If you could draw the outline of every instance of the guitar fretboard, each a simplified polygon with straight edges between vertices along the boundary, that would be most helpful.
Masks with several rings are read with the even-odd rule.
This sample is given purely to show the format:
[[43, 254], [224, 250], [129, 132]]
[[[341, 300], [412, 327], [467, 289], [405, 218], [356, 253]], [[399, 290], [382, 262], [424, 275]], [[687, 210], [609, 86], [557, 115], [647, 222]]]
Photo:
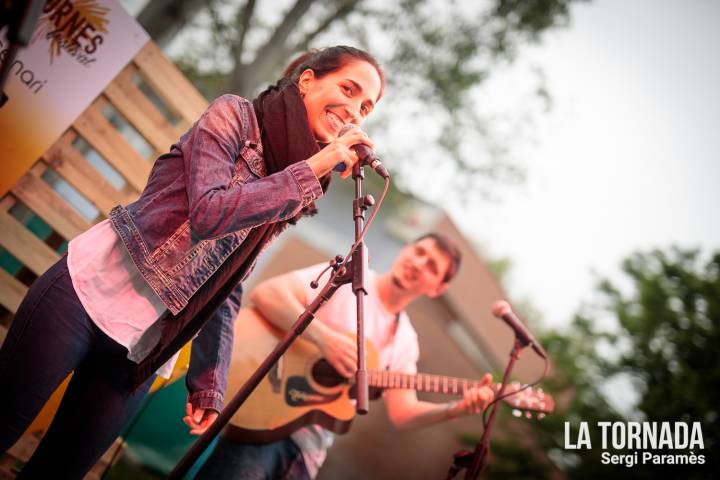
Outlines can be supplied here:
[[455, 395], [462, 395], [466, 390], [480, 386], [480, 381], [436, 375], [424, 374], [405, 374], [396, 372], [384, 371], [368, 371], [368, 382], [370, 386], [388, 389], [411, 389], [422, 392], [427, 392], [448, 394]]

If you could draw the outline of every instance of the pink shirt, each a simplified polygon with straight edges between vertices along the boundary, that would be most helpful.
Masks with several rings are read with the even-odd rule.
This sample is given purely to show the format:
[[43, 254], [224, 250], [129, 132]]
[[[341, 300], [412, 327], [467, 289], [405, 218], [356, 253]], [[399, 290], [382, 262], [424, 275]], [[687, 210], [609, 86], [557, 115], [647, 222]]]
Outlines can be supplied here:
[[[75, 238], [69, 243], [67, 263], [73, 286], [84, 308], [97, 327], [115, 341], [128, 349], [128, 358], [136, 363], [144, 359], [156, 344], [160, 335], [160, 324], [156, 322], [165, 310], [164, 304], [143, 279], [112, 227], [110, 221], [106, 219]], [[158, 370], [156, 374], [169, 379], [178, 355], [177, 353]]]
[[[396, 332], [395, 328], [396, 316], [384, 308], [378, 292], [376, 271], [368, 270], [366, 280], [367, 294], [364, 299], [364, 326], [366, 339], [372, 342], [379, 354], [379, 368], [411, 374], [417, 373], [417, 363], [419, 356], [419, 349], [417, 335], [404, 311], [400, 313]], [[356, 298], [351, 289], [351, 285], [347, 284], [339, 288], [330, 300], [317, 313], [314, 322], [320, 321], [340, 332], [356, 333]], [[326, 451], [333, 443], [335, 434], [317, 425], [312, 425], [299, 430], [292, 434], [291, 438], [301, 450], [306, 467], [312, 479], [316, 476], [326, 457]], [[312, 289], [309, 285], [327, 264], [320, 264], [294, 272], [305, 285], [308, 302], [316, 297], [320, 289]], [[320, 286], [324, 285], [328, 278], [327, 272], [319, 281]]]

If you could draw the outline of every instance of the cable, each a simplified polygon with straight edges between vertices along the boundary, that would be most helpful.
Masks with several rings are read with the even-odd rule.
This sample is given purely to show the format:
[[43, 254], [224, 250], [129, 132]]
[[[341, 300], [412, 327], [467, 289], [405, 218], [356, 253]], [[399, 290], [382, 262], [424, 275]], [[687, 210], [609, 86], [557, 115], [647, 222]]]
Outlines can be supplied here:
[[549, 369], [549, 362], [546, 357], [544, 360], [544, 367], [542, 375], [535, 381], [531, 383], [527, 384], [523, 386], [519, 389], [512, 392], [505, 393], [500, 396], [496, 396], [488, 405], [485, 409], [483, 413], [483, 428], [485, 428], [487, 424], [487, 416], [491, 406], [499, 401], [533, 387], [542, 381], [545, 377]]
[[[389, 178], [384, 178], [384, 186], [379, 200], [374, 207], [366, 223], [361, 232], [359, 237], [351, 247], [347, 255], [343, 259], [341, 263], [344, 266], [363, 240], [366, 233], [369, 227], [372, 223], [384, 200], [389, 188], [390, 180]], [[315, 281], [317, 282], [330, 267], [328, 267], [324, 270], [323, 270]], [[336, 269], [333, 273], [331, 280], [339, 273], [340, 269]]]

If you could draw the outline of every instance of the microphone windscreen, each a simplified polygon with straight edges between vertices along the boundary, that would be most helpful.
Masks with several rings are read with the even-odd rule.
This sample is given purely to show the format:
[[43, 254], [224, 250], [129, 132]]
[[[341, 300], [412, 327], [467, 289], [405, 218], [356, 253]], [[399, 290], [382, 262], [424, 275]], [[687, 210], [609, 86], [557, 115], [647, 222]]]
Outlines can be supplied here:
[[500, 300], [495, 302], [492, 306], [492, 313], [497, 317], [501, 317], [509, 313], [513, 313], [509, 303], [504, 300]]

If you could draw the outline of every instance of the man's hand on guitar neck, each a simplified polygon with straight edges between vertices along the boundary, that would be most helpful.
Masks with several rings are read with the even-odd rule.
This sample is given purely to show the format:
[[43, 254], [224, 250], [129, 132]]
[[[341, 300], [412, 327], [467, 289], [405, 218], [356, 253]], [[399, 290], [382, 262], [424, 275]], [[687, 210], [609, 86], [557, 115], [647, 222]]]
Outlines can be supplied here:
[[492, 377], [488, 372], [480, 381], [478, 387], [466, 389], [463, 400], [447, 403], [435, 403], [418, 400], [415, 390], [407, 389], [389, 389], [385, 391], [385, 397], [389, 419], [396, 428], [403, 429], [421, 428], [462, 416], [476, 414], [482, 412], [494, 398], [494, 392], [491, 387]]
[[461, 416], [478, 414], [483, 412], [494, 398], [495, 394], [490, 386], [492, 383], [492, 377], [490, 373], [486, 373], [482, 378], [480, 382], [480, 387], [469, 389], [465, 391], [463, 400], [448, 403], [446, 413], [448, 419], [456, 418]]

